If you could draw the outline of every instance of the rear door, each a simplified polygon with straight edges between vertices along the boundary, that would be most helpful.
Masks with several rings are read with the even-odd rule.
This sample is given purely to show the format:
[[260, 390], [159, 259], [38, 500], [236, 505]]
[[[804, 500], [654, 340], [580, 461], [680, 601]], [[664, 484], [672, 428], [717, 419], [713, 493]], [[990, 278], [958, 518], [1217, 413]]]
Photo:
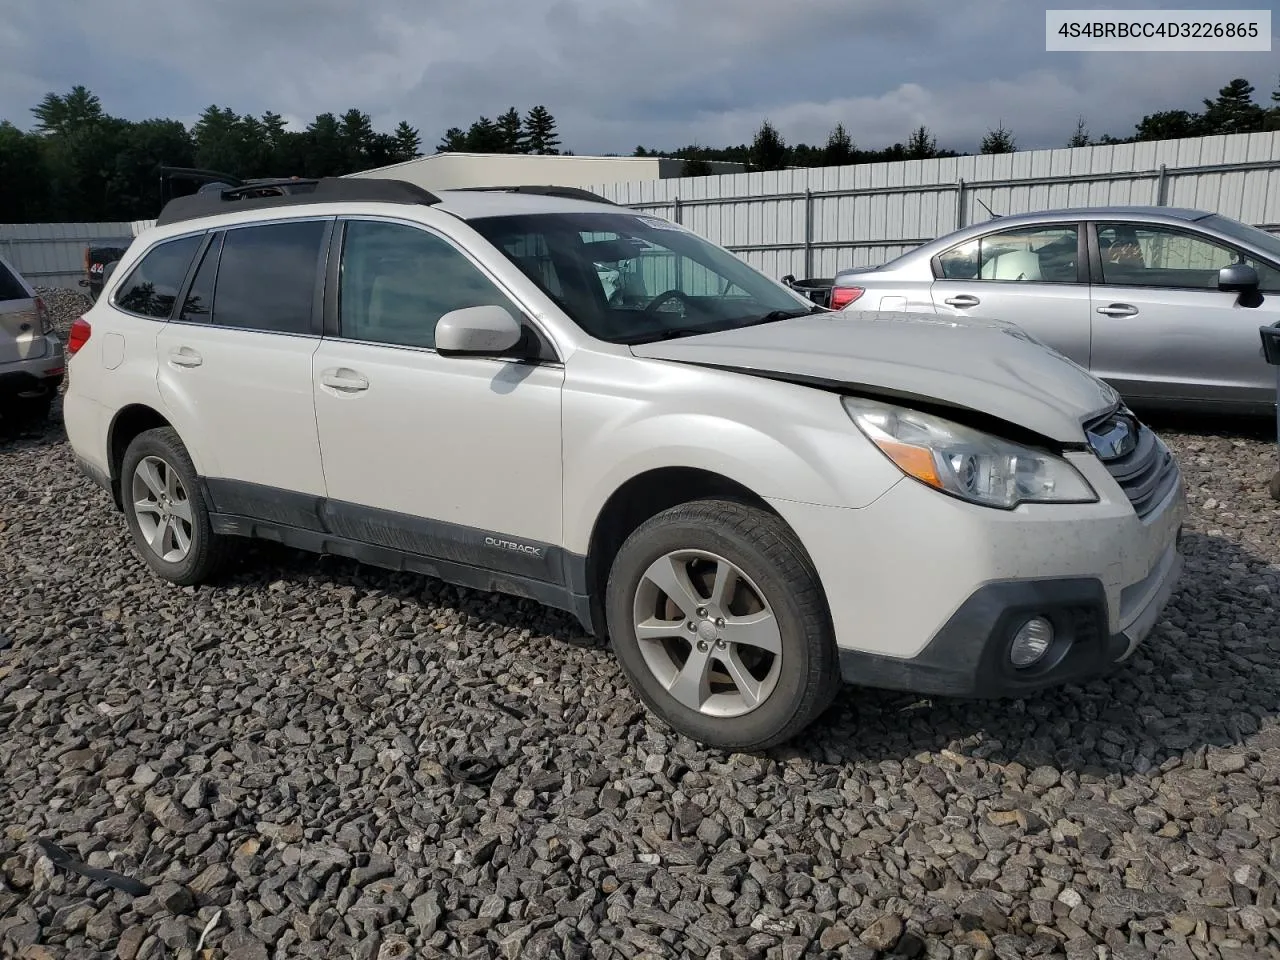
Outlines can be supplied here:
[[964, 316], [1013, 322], [1052, 348], [1086, 367], [1090, 358], [1090, 308], [1085, 238], [1081, 223], [1074, 222], [1053, 222], [998, 230], [962, 242], [933, 258], [934, 280], [931, 291], [935, 310], [942, 315]]
[[[156, 341], [159, 389], [176, 429], [199, 453], [201, 467], [218, 511], [301, 526], [315, 511], [306, 505], [325, 493], [311, 382], [311, 360], [320, 342], [322, 286], [332, 218], [301, 218], [229, 228], [212, 236], [173, 320], [166, 324]], [[281, 496], [285, 493], [304, 494], [304, 498]]]
[[37, 359], [45, 354], [47, 347], [43, 336], [34, 293], [11, 267], [4, 260], [0, 260], [0, 365], [28, 359]]
[[[1093, 337], [1093, 373], [1111, 382], [1123, 394], [1134, 399], [1212, 401], [1267, 404], [1275, 399], [1275, 374], [1263, 359], [1258, 327], [1280, 320], [1280, 271], [1226, 243], [1188, 227], [1136, 222], [1101, 221], [1091, 226], [1095, 233], [1094, 282], [1092, 289]], [[1224, 266], [1244, 260], [1257, 268], [1266, 295], [1260, 305], [1246, 307], [1238, 295], [1217, 289], [1218, 271]]]

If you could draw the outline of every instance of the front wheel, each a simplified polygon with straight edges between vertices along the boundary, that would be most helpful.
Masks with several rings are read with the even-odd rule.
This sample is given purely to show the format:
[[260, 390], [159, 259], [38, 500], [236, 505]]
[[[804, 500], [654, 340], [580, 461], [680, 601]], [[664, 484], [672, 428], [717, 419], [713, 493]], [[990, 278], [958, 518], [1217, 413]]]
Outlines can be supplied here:
[[791, 530], [773, 514], [733, 501], [705, 500], [676, 506], [646, 521], [625, 541], [613, 563], [606, 595], [606, 617], [613, 648], [631, 684], [648, 708], [671, 728], [708, 746], [754, 752], [789, 740], [813, 722], [827, 707], [840, 686], [836, 650], [828, 609], [813, 565]]
[[130, 444], [123, 459], [120, 479], [121, 497], [127, 525], [140, 556], [155, 573], [167, 580], [182, 585], [192, 585], [211, 579], [222, 569], [230, 552], [229, 538], [214, 533], [210, 521], [210, 512], [199, 487], [194, 466], [177, 433], [170, 428], [157, 428], [140, 433]]

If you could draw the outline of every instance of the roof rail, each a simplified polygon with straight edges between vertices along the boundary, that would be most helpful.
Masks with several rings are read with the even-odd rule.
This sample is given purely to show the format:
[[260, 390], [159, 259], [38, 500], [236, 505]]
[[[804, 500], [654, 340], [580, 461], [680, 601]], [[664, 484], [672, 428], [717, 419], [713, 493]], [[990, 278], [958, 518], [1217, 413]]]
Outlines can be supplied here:
[[463, 191], [519, 193], [557, 197], [568, 199], [576, 199], [613, 205], [618, 205], [602, 196], [582, 188], [550, 185], [514, 185], [512, 186], [491, 186], [452, 188]]
[[[276, 208], [294, 205], [346, 202], [374, 202], [429, 205], [439, 203], [439, 198], [420, 187], [404, 181], [375, 178], [326, 177], [315, 180], [298, 180], [286, 179], [246, 183], [226, 189], [172, 199], [165, 205], [156, 221], [157, 227], [192, 219], [243, 210]], [[274, 196], [245, 196], [271, 186], [283, 188], [288, 192]]]

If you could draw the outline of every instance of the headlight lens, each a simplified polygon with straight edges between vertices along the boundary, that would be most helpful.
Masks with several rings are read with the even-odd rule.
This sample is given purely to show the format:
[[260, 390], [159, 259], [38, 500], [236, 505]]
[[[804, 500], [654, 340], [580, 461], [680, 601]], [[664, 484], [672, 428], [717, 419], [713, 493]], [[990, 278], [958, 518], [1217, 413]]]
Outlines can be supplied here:
[[1079, 472], [1064, 459], [1049, 453], [1013, 443], [930, 414], [862, 398], [846, 397], [843, 404], [860, 430], [907, 475], [930, 486], [976, 504], [1011, 509], [1022, 503], [1096, 503], [1097, 495]]

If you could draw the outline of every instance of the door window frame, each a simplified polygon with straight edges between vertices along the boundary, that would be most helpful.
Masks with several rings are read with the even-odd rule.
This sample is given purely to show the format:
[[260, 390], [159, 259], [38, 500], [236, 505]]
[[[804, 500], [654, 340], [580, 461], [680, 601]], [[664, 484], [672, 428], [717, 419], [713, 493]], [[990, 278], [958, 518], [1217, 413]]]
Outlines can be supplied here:
[[1088, 226], [1089, 256], [1088, 260], [1092, 286], [1104, 288], [1132, 288], [1146, 290], [1170, 290], [1209, 293], [1230, 296], [1214, 286], [1153, 284], [1106, 282], [1101, 259], [1101, 249], [1097, 234], [1099, 229], [1108, 226], [1125, 227], [1136, 230], [1156, 230], [1202, 242], [1232, 251], [1240, 258], [1268, 263], [1280, 272], [1280, 267], [1263, 257], [1219, 236], [1198, 230], [1193, 227], [1183, 227], [1162, 223], [1130, 220], [1118, 217], [1109, 217], [1090, 220]]
[[[311, 215], [249, 222], [207, 229], [203, 241], [185, 276], [177, 301], [168, 322], [184, 326], [202, 327], [256, 334], [311, 338], [319, 338], [322, 334], [324, 283], [331, 254], [335, 216]], [[219, 261], [215, 274], [215, 280], [221, 269], [220, 259], [225, 246], [225, 236], [233, 231], [296, 222], [325, 222], [325, 228], [320, 242], [313, 288], [308, 330], [303, 332], [274, 330], [216, 324], [212, 322], [214, 314], [211, 309], [208, 320], [185, 320], [181, 318], [181, 311], [205, 256], [215, 239], [221, 237], [218, 252]], [[215, 282], [213, 306], [216, 306], [216, 286]]]
[[[1089, 260], [1089, 247], [1086, 236], [1086, 222], [1078, 220], [1054, 220], [1042, 222], [1024, 223], [1015, 225], [997, 226], [953, 244], [931, 257], [930, 262], [933, 280], [966, 283], [994, 284], [1027, 287], [1035, 286], [1070, 287], [1087, 286], [1090, 281]], [[1056, 228], [1075, 228], [1077, 237], [1076, 276], [1075, 281], [1055, 280], [1039, 280], [1035, 281], [990, 279], [979, 276], [971, 278], [955, 278], [946, 276], [942, 266], [942, 258], [965, 244], [977, 242], [981, 252], [981, 244], [989, 238], [1017, 231], [1051, 230]]]
[[517, 363], [558, 366], [563, 364], [553, 340], [537, 321], [528, 307], [509, 285], [496, 275], [478, 258], [453, 238], [441, 231], [420, 222], [388, 215], [366, 214], [349, 214], [336, 217], [330, 238], [328, 259], [323, 282], [323, 306], [320, 329], [324, 339], [383, 348], [438, 354], [434, 347], [393, 343], [344, 337], [341, 331], [341, 267], [345, 249], [346, 227], [351, 222], [379, 222], [421, 231], [439, 240], [461, 256], [504, 296], [515, 310], [515, 320], [533, 339], [535, 348], [526, 355], [505, 357], [469, 357], [465, 359], [505, 363]]
[[[115, 285], [110, 298], [111, 307], [129, 316], [162, 324], [172, 322], [178, 314], [180, 305], [184, 303], [189, 283], [204, 254], [209, 242], [208, 230], [193, 230], [161, 239], [151, 244], [138, 257], [123, 280]], [[174, 302], [170, 309], [168, 316], [160, 317], [139, 313], [122, 306], [119, 302], [120, 295], [131, 283], [133, 278], [148, 257], [165, 245], [193, 238], [194, 237], [200, 241], [186, 272], [180, 282]]]

